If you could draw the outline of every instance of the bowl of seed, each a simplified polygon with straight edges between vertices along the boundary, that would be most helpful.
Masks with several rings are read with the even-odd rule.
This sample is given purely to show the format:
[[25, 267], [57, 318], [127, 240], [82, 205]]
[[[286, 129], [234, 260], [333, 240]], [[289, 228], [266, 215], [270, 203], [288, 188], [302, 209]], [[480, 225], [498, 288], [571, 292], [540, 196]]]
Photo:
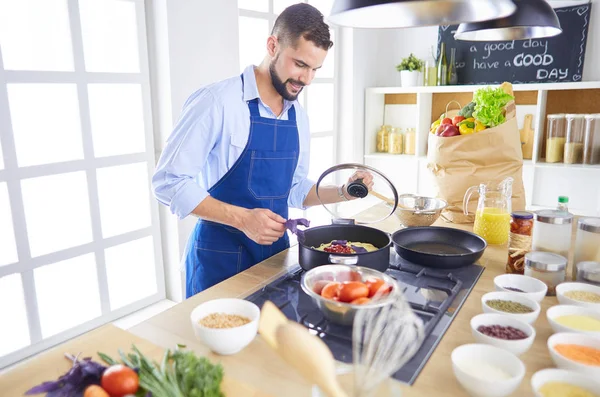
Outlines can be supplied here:
[[540, 310], [540, 304], [518, 292], [511, 292], [497, 291], [485, 294], [482, 298], [482, 308], [485, 313], [491, 313], [511, 316], [519, 320], [529, 324], [533, 324], [539, 316]]
[[529, 350], [533, 343], [536, 335], [535, 329], [529, 324], [510, 316], [490, 313], [483, 313], [473, 317], [470, 322], [472, 333], [477, 342], [489, 344], [509, 351], [517, 356], [522, 354]]
[[190, 316], [193, 329], [196, 337], [212, 351], [217, 354], [226, 355], [235, 354], [247, 346], [255, 337], [257, 333], [260, 314], [260, 309], [253, 303], [243, 299], [231, 299], [227, 298], [207, 301], [194, 308]]
[[518, 274], [502, 274], [494, 278], [494, 283], [496, 291], [518, 292], [539, 303], [543, 300], [547, 293], [548, 289], [547, 285], [543, 282], [535, 278]]
[[586, 283], [576, 282], [566, 282], [559, 284], [556, 288], [556, 292], [557, 298], [560, 304], [583, 306], [596, 309], [600, 309], [600, 287]]

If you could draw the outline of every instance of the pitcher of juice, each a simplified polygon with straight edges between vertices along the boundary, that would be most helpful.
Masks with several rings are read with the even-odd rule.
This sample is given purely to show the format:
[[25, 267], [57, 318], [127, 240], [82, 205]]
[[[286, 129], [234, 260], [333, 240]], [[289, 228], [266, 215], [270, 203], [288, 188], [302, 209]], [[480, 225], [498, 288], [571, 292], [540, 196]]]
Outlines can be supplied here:
[[494, 183], [482, 184], [470, 187], [465, 194], [463, 202], [464, 215], [468, 215], [468, 204], [473, 192], [479, 192], [479, 198], [475, 216], [474, 228], [474, 232], [486, 240], [488, 244], [505, 244], [508, 240], [510, 228], [512, 187], [513, 179], [511, 176], [498, 183]]

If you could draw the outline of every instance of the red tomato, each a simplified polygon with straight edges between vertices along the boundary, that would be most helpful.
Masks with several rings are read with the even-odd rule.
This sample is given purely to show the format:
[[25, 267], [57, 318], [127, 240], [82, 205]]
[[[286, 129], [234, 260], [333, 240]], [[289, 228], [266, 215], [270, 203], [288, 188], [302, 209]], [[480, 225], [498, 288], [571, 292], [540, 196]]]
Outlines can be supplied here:
[[341, 284], [338, 282], [330, 282], [322, 288], [321, 295], [323, 298], [330, 299], [338, 298], [339, 288]]
[[349, 281], [362, 281], [362, 277], [360, 273], [356, 271], [350, 271]]
[[464, 116], [456, 115], [458, 116], [454, 116], [452, 120], [452, 124], [456, 126], [459, 123], [464, 120], [465, 120], [465, 118]]
[[447, 124], [451, 124], [452, 126], [453, 122], [452, 124], [452, 119], [447, 117], [443, 119], [440, 124], [442, 125]]
[[112, 397], [122, 397], [129, 394], [134, 394], [137, 392], [139, 385], [139, 378], [137, 373], [132, 369], [124, 365], [118, 364], [111, 366], [105, 370], [102, 376], [101, 381], [102, 388]]
[[360, 305], [369, 303], [371, 301], [369, 298], [361, 297], [362, 298], [358, 298], [350, 302], [352, 304]]
[[317, 280], [313, 286], [313, 291], [318, 294], [320, 295], [323, 289], [327, 284], [331, 282], [330, 280]]
[[375, 278], [371, 278], [366, 281], [366, 285], [367, 285], [369, 289], [369, 293], [368, 297], [371, 298], [379, 291], [383, 294], [388, 294], [391, 290], [391, 286], [387, 285], [382, 279]]
[[101, 387], [97, 385], [89, 385], [85, 390], [83, 397], [110, 397], [108, 393]]
[[339, 293], [339, 301], [348, 303], [362, 297], [367, 297], [369, 293], [369, 289], [366, 284], [356, 281], [351, 281], [342, 283]]

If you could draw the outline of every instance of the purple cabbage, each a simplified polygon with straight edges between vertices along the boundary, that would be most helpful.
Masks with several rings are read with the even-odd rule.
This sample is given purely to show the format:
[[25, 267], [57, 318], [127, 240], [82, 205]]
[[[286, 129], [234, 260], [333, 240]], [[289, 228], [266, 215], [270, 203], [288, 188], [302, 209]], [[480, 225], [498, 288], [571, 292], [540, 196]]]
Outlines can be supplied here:
[[366, 249], [366, 248], [353, 245], [351, 245], [351, 248], [357, 253], [364, 253], [369, 252]]
[[25, 393], [25, 395], [30, 395], [46, 393], [46, 397], [63, 397], [82, 396], [84, 391], [88, 386], [93, 384], [100, 385], [101, 378], [103, 373], [107, 367], [93, 361], [88, 357], [81, 360], [75, 360], [71, 369], [65, 374], [60, 377], [55, 381], [48, 381], [32, 388]]
[[302, 243], [306, 240], [305, 239], [304, 231], [297, 228], [300, 225], [307, 227], [311, 226], [310, 225], [310, 221], [304, 218], [299, 218], [297, 219], [288, 219], [285, 223], [285, 227], [292, 233], [296, 234], [298, 238], [298, 241]]

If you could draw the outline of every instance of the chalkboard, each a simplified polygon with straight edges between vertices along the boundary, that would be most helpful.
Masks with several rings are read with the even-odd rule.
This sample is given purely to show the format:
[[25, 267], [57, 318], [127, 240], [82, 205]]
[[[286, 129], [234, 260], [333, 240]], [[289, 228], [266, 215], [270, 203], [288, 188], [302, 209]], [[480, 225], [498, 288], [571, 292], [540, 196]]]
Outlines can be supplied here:
[[445, 25], [439, 27], [437, 54], [439, 54], [442, 41], [446, 44], [446, 60], [450, 61], [451, 48], [456, 48], [456, 62], [458, 78], [458, 84], [500, 84], [505, 81], [513, 83], [532, 83], [580, 81], [582, 77], [591, 8], [591, 3], [555, 9], [563, 32], [555, 37], [540, 39], [490, 42], [454, 40], [454, 33], [459, 25]]

